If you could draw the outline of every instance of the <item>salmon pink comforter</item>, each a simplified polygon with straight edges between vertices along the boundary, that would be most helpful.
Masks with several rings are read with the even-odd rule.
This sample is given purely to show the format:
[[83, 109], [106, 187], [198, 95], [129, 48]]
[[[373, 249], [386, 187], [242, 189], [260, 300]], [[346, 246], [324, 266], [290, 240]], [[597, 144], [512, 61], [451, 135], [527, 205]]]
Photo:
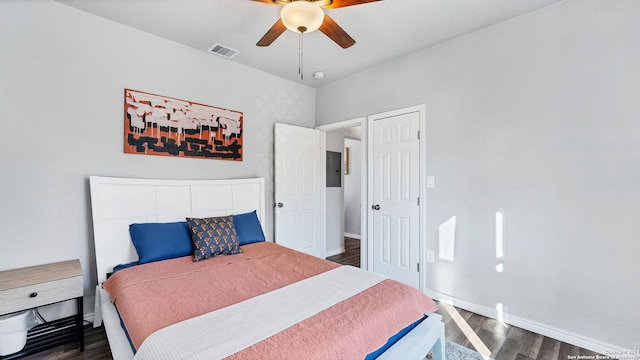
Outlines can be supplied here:
[[[119, 271], [104, 282], [103, 286], [116, 306], [135, 348], [139, 349], [145, 339], [155, 332], [170, 325], [238, 303], [331, 270], [341, 265], [295, 251], [269, 242], [244, 245], [241, 254], [213, 258], [199, 262], [192, 262], [191, 256], [141, 265]], [[425, 313], [435, 311], [438, 307], [428, 297], [415, 289], [391, 280], [385, 280], [362, 292], [233, 355], [230, 359], [307, 358], [336, 358], [335, 354], [341, 354], [340, 358], [362, 358], [382, 346], [388, 338], [419, 318]]]

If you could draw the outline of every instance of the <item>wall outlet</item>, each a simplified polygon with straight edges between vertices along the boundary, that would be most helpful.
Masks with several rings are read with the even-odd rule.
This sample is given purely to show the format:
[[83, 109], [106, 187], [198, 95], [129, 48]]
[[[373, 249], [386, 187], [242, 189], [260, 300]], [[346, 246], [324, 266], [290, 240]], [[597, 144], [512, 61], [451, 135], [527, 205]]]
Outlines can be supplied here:
[[432, 263], [434, 263], [435, 259], [435, 255], [433, 250], [427, 250], [427, 262]]

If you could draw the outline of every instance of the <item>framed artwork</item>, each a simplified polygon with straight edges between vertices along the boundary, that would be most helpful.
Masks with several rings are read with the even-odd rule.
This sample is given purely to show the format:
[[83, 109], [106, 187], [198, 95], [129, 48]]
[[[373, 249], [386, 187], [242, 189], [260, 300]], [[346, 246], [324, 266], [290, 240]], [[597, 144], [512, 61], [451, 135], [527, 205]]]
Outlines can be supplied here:
[[228, 160], [242, 161], [243, 112], [231, 110], [153, 94], [125, 88], [124, 93], [124, 153]]

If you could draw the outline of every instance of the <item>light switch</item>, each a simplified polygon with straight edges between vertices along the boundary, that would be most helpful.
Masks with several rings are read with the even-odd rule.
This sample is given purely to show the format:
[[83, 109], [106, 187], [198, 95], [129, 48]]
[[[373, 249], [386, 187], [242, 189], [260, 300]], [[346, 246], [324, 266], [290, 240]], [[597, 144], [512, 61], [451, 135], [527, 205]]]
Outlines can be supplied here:
[[435, 188], [435, 176], [427, 176], [426, 180], [427, 186], [427, 188]]
[[433, 250], [428, 250], [427, 253], [427, 262], [433, 263], [435, 260], [435, 255]]

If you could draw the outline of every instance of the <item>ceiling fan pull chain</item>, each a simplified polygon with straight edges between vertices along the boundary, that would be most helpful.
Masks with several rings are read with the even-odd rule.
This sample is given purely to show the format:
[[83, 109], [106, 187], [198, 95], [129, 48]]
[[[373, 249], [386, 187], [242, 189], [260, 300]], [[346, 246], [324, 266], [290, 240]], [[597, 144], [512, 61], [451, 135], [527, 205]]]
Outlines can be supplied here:
[[301, 80], [303, 80], [303, 33], [305, 32], [300, 32], [299, 35], [299, 73], [301, 77]]

